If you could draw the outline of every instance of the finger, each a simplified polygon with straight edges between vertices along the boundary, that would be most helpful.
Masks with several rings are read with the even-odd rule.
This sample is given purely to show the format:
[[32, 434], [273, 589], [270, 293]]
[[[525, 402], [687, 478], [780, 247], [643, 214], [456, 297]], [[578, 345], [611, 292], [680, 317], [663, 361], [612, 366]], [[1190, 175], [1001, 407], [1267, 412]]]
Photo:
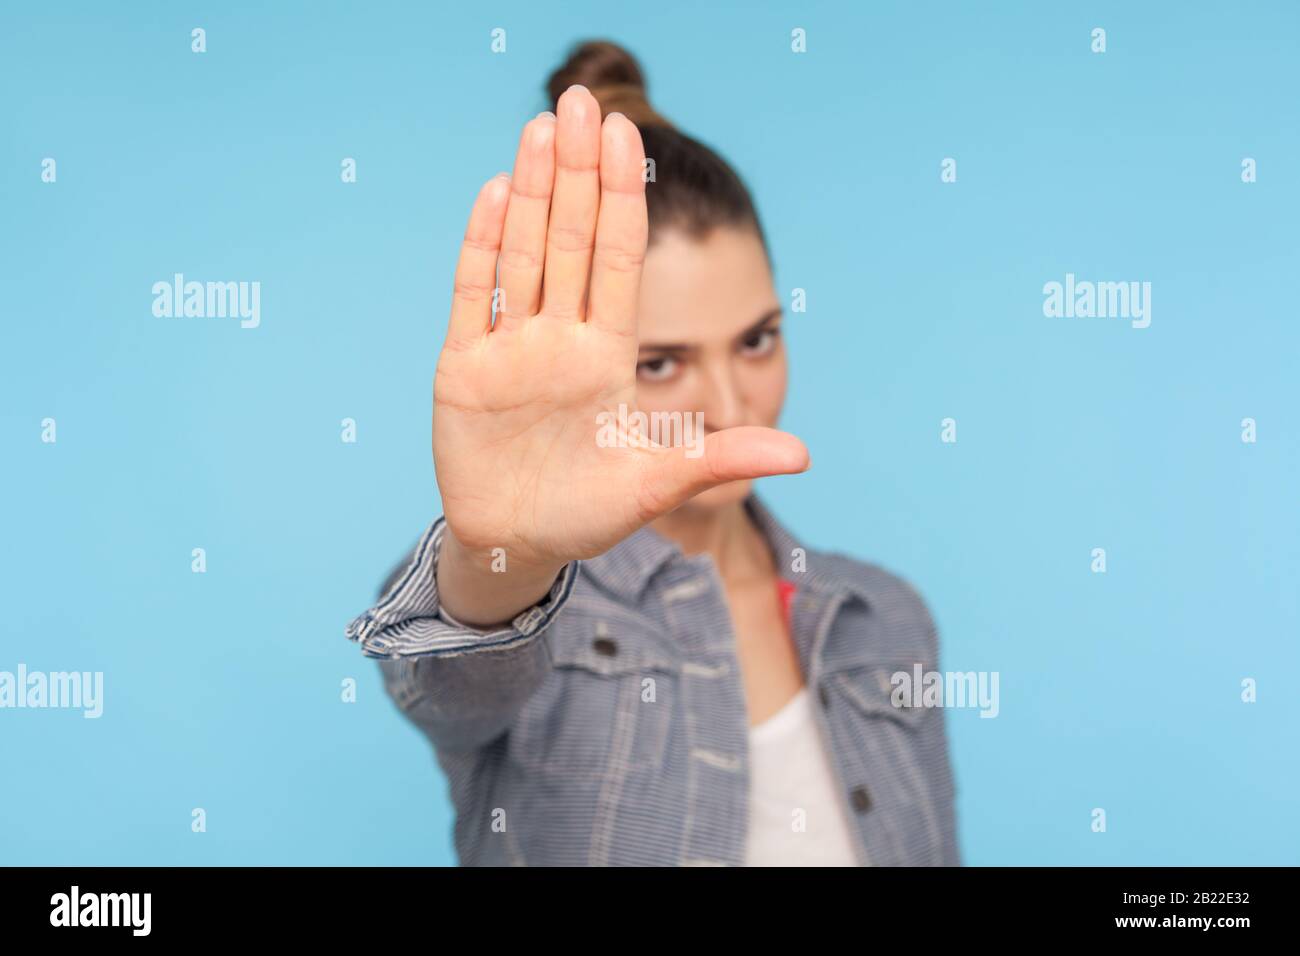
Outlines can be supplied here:
[[753, 426], [741, 426], [712, 433], [706, 437], [701, 448], [688, 446], [676, 447], [652, 459], [651, 472], [645, 485], [654, 499], [646, 503], [647, 509], [655, 515], [666, 513], [690, 498], [723, 483], [806, 471], [811, 465], [807, 449], [797, 437], [775, 429]]
[[560, 97], [557, 106], [556, 155], [555, 180], [547, 234], [543, 289], [543, 312], [572, 321], [583, 321], [599, 200], [600, 107], [586, 87], [572, 86]]
[[644, 150], [638, 128], [621, 113], [611, 113], [605, 120], [602, 130], [600, 157], [600, 201], [593, 258], [588, 321], [600, 327], [634, 336], [636, 332], [636, 309], [640, 279], [647, 245], [648, 224], [643, 171]]
[[524, 126], [517, 154], [505, 222], [499, 264], [502, 295], [494, 330], [507, 329], [539, 311], [546, 246], [547, 225], [555, 172], [555, 116], [547, 111]]
[[504, 172], [490, 180], [481, 188], [470, 215], [455, 274], [452, 306], [446, 342], [450, 347], [466, 347], [479, 341], [490, 329], [492, 314], [492, 300], [496, 283], [496, 267], [509, 193], [509, 177]]

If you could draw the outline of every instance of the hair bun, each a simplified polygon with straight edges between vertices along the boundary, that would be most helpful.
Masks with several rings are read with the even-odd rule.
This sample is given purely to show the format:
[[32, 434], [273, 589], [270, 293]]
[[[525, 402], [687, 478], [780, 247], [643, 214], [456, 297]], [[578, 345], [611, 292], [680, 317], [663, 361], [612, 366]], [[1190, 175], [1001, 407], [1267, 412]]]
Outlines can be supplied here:
[[586, 41], [577, 46], [562, 65], [550, 75], [547, 86], [553, 109], [561, 94], [575, 83], [587, 87], [601, 106], [602, 116], [620, 111], [639, 127], [654, 126], [672, 127], [670, 123], [649, 105], [643, 73], [634, 56], [622, 47], [609, 41]]

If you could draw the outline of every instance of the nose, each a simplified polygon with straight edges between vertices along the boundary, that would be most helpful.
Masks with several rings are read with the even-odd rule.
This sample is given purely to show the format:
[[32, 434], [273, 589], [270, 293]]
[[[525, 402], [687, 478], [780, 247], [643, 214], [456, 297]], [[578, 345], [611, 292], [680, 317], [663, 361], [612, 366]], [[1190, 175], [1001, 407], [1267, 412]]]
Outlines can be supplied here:
[[746, 405], [729, 361], [723, 360], [709, 363], [705, 370], [705, 382], [703, 410], [706, 433], [746, 424]]

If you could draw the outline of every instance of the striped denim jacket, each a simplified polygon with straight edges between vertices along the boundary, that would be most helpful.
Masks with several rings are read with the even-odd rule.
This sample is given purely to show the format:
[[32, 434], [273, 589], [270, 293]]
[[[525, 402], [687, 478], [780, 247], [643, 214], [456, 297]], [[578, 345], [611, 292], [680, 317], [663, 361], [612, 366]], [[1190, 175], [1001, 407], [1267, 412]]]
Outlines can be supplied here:
[[[434, 572], [445, 521], [439, 517], [385, 584], [377, 605], [348, 624], [346, 635], [381, 664], [386, 689], [404, 714], [429, 737], [448, 780], [456, 813], [455, 844], [462, 865], [742, 865], [748, 821], [748, 712], [723, 585], [708, 554], [685, 557], [675, 544], [644, 527], [601, 556], [567, 565], [547, 597], [503, 628], [489, 632], [458, 625], [439, 613]], [[792, 632], [805, 681], [818, 698], [818, 721], [857, 840], [854, 849], [862, 865], [958, 865], [954, 795], [942, 708], [894, 707], [890, 677], [896, 671], [938, 670], [936, 631], [923, 601], [906, 582], [874, 565], [803, 549], [805, 572], [788, 574], [799, 584], [792, 608]], [[752, 494], [745, 504], [771, 545], [780, 568], [789, 568], [799, 545]]]

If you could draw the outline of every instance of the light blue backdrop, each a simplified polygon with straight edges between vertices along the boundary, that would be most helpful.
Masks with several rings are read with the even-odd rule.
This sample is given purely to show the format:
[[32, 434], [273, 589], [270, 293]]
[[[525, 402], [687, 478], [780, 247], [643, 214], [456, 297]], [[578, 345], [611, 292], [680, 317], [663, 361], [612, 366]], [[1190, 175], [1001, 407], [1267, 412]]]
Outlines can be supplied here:
[[[104, 671], [104, 714], [0, 709], [0, 863], [451, 863], [451, 813], [430, 747], [383, 696], [377, 668], [341, 635], [391, 565], [439, 510], [429, 451], [430, 387], [463, 220], [478, 184], [510, 165], [520, 123], [545, 106], [540, 84], [574, 39], [607, 34], [641, 55], [659, 108], [732, 159], [753, 187], [774, 248], [780, 293], [806, 288], [808, 312], [789, 316], [793, 388], [784, 424], [811, 446], [814, 470], [762, 486], [778, 513], [810, 543], [876, 561], [905, 575], [924, 593], [940, 626], [945, 668], [1001, 673], [1001, 716], [949, 712], [963, 854], [969, 863], [1300, 863], [1297, 438], [1300, 8], [1295, 4], [603, 4], [503, 3], [6, 5], [0, 19], [0, 255], [3, 535], [0, 669]], [[261, 281], [261, 327], [244, 331], [232, 320], [154, 318], [151, 285], [179, 271], [194, 279]], [[1066, 276], [1152, 282], [1152, 323], [1044, 317], [1042, 286]], [[344, 678], [358, 679], [359, 702], [339, 702]], [[1092, 548], [1107, 549], [1108, 573], [1090, 572]], [[192, 548], [206, 548], [208, 573], [191, 574]], [[191, 28], [207, 29], [207, 53], [191, 53]], [[790, 52], [792, 28], [807, 30], [808, 53]], [[207, 810], [208, 832], [191, 833], [191, 808]], [[939, 441], [944, 417], [957, 419], [957, 444]], [[1258, 703], [1240, 702], [1242, 679], [1258, 681]], [[939, 182], [944, 157], [957, 159], [957, 183]], [[343, 417], [359, 423], [355, 445], [339, 440]], [[1241, 182], [1242, 158], [1258, 161], [1258, 183]], [[356, 158], [358, 182], [341, 183], [342, 158]], [[1090, 52], [1092, 28], [1107, 29], [1107, 52]], [[42, 419], [57, 419], [57, 444], [41, 442]], [[506, 28], [507, 52], [490, 52], [492, 28]], [[1092, 808], [1107, 810], [1107, 833], [1091, 832]], [[1241, 442], [1244, 417], [1258, 421], [1258, 442]], [[45, 157], [57, 160], [57, 182], [40, 181]]]

